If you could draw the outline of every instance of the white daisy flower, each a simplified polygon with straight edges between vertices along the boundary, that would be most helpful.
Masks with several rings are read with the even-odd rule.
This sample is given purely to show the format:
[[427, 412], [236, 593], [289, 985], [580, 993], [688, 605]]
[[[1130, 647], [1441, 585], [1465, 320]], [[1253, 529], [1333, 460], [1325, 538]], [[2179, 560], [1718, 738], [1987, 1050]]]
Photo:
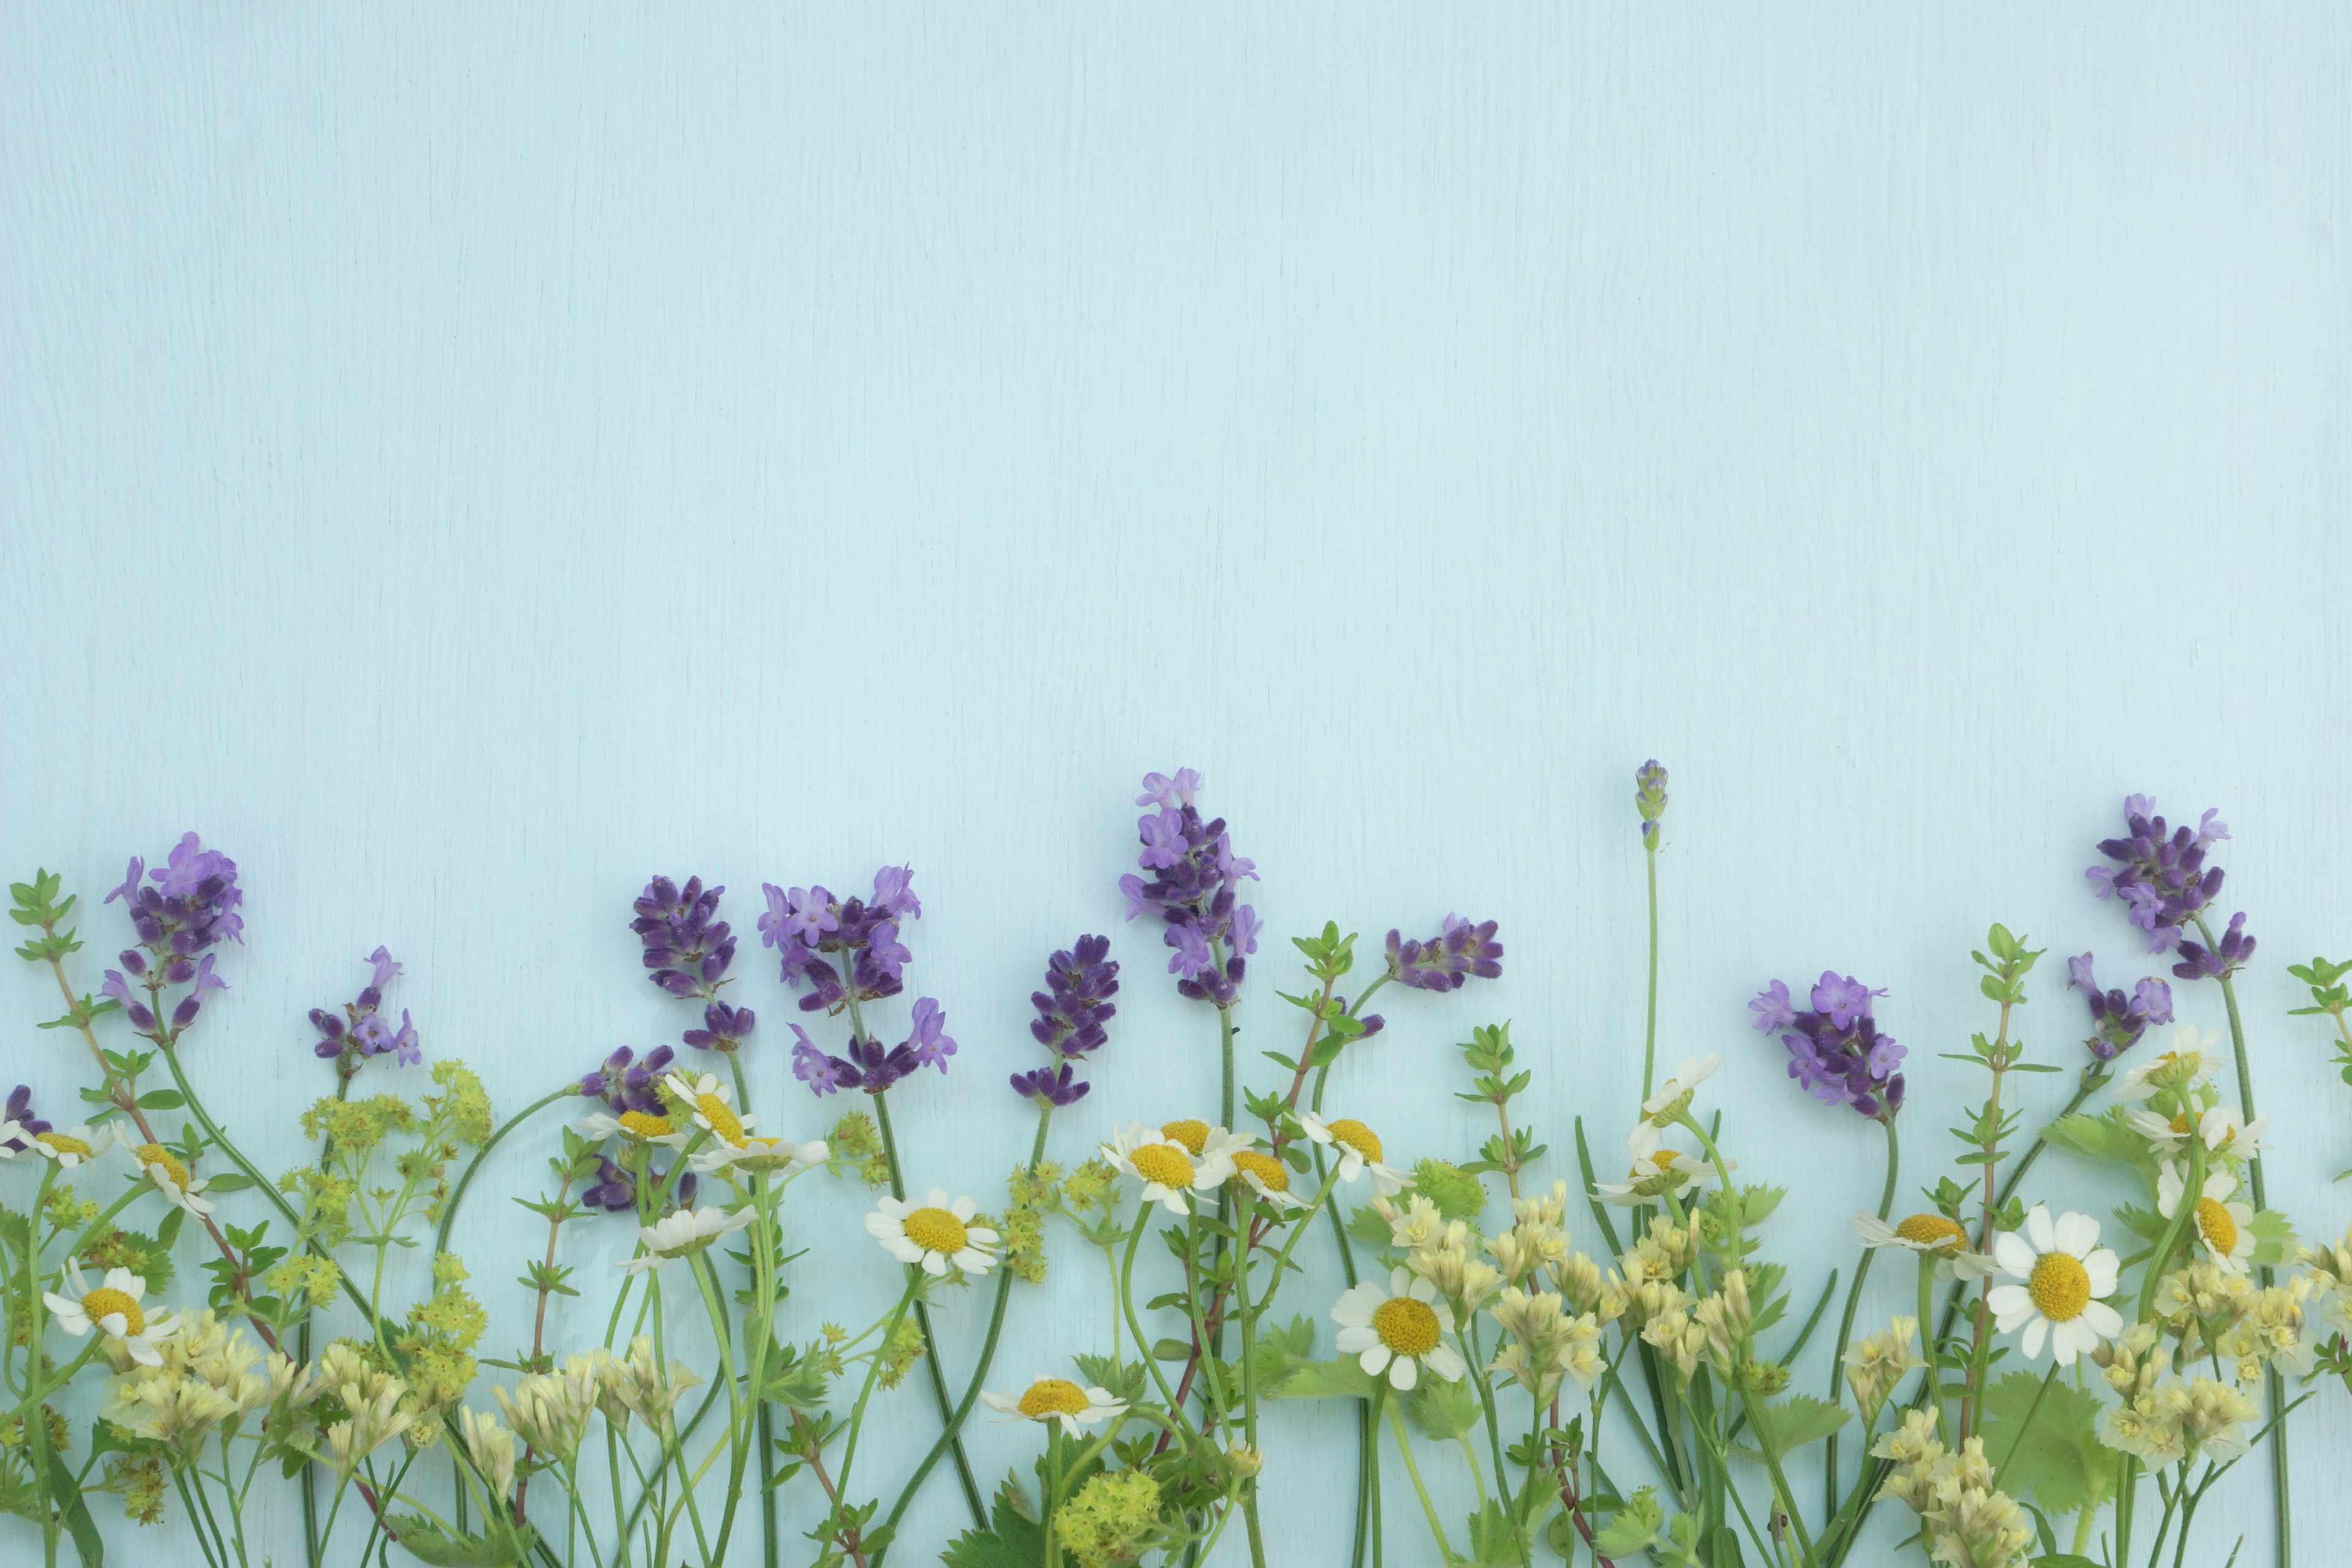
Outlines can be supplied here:
[[[731, 1089], [714, 1075], [707, 1072], [692, 1078], [682, 1071], [672, 1071], [664, 1080], [664, 1087], [690, 1118], [692, 1124], [711, 1134], [713, 1140], [733, 1145], [742, 1144], [746, 1129], [756, 1124], [757, 1117], [747, 1114], [739, 1116], [731, 1106]], [[681, 1143], [687, 1140], [683, 1128], [671, 1142]]]
[[215, 1205], [201, 1195], [208, 1184], [205, 1179], [194, 1178], [185, 1163], [173, 1152], [156, 1142], [133, 1147], [131, 1153], [153, 1185], [173, 1204], [200, 1220], [214, 1214]]
[[2148, 1099], [2163, 1089], [2181, 1089], [2206, 1078], [2222, 1058], [2217, 1055], [2220, 1037], [2218, 1029], [2199, 1030], [2194, 1025], [2182, 1024], [2174, 1028], [2172, 1047], [2127, 1070], [2116, 1083], [2112, 1093], [2117, 1100], [2133, 1101]]
[[1626, 1138], [1630, 1172], [1624, 1183], [1596, 1183], [1596, 1191], [1606, 1203], [1628, 1207], [1671, 1194], [1679, 1198], [1688, 1194], [1703, 1178], [1706, 1168], [1701, 1157], [1665, 1146], [1661, 1130], [1646, 1121], [1637, 1123]]
[[2053, 1222], [2046, 1205], [2038, 1205], [2027, 1215], [2022, 1231], [2004, 1233], [1997, 1239], [1994, 1256], [2001, 1272], [2024, 1283], [1995, 1286], [1986, 1297], [2002, 1333], [2024, 1328], [2020, 1345], [2028, 1360], [2038, 1360], [2047, 1338], [2058, 1365], [2072, 1365], [2077, 1355], [2122, 1332], [2122, 1316], [2101, 1298], [2113, 1294], [2117, 1283], [2117, 1259], [2114, 1250], [2097, 1246], [2100, 1226], [2087, 1215], [2068, 1211]]
[[2184, 1148], [2191, 1134], [2190, 1117], [2183, 1110], [2168, 1120], [2150, 1110], [2135, 1109], [2126, 1112], [2126, 1123], [2148, 1142], [2153, 1151], [2160, 1156], [2175, 1155]]
[[2239, 1108], [2233, 1105], [2218, 1105], [2206, 1111], [2200, 1121], [2200, 1133], [2209, 1151], [2214, 1155], [2247, 1159], [2271, 1147], [2262, 1140], [2270, 1118], [2259, 1115], [2249, 1121], [2242, 1120]]
[[977, 1201], [966, 1195], [950, 1201], [944, 1189], [933, 1187], [921, 1206], [885, 1196], [865, 1218], [866, 1227], [890, 1254], [903, 1263], [919, 1266], [932, 1278], [943, 1277], [950, 1264], [971, 1275], [985, 1275], [997, 1260], [992, 1249], [999, 1239], [997, 1231], [971, 1224], [977, 1212]]
[[1332, 1149], [1337, 1157], [1339, 1180], [1351, 1184], [1369, 1171], [1376, 1195], [1391, 1196], [1412, 1184], [1410, 1177], [1382, 1163], [1383, 1146], [1378, 1136], [1362, 1122], [1349, 1119], [1337, 1119], [1327, 1122], [1312, 1113], [1299, 1113], [1298, 1120], [1308, 1139]]
[[704, 1176], [740, 1172], [747, 1173], [783, 1171], [793, 1174], [824, 1163], [829, 1158], [829, 1148], [823, 1140], [796, 1144], [782, 1138], [746, 1136], [740, 1144], [716, 1141], [706, 1143], [690, 1159], [691, 1169]]
[[1161, 1135], [1181, 1143], [1192, 1158], [1201, 1162], [1213, 1162], [1252, 1146], [1250, 1139], [1196, 1119], [1183, 1119], [1163, 1124], [1160, 1130]]
[[1672, 1076], [1642, 1105], [1644, 1120], [1662, 1124], [1673, 1120], [1687, 1108], [1698, 1084], [1714, 1075], [1721, 1067], [1722, 1058], [1717, 1052], [1704, 1057], [1682, 1059]]
[[[1142, 1122], [1135, 1122], [1118, 1132], [1112, 1142], [1099, 1147], [1103, 1158], [1119, 1171], [1140, 1181], [1144, 1202], [1160, 1202], [1171, 1213], [1181, 1215], [1191, 1213], [1193, 1198], [1212, 1196], [1219, 1185], [1234, 1173], [1231, 1152], [1204, 1135], [1201, 1152], [1197, 1154], [1177, 1137], [1151, 1131]], [[1183, 1123], [1171, 1123], [1181, 1131]]]
[[122, 1267], [108, 1269], [100, 1287], [91, 1288], [76, 1261], [68, 1260], [61, 1281], [71, 1294], [44, 1293], [43, 1300], [63, 1331], [76, 1338], [85, 1337], [96, 1327], [110, 1347], [119, 1346], [134, 1363], [160, 1368], [163, 1359], [155, 1345], [173, 1337], [180, 1324], [167, 1312], [150, 1319], [141, 1306], [147, 1288], [144, 1280]]
[[596, 1142], [616, 1135], [636, 1142], [672, 1144], [677, 1141], [677, 1126], [670, 1117], [632, 1110], [616, 1117], [608, 1111], [600, 1110], [588, 1115], [580, 1123], [580, 1130]]
[[1431, 1283], [1401, 1268], [1393, 1269], [1386, 1289], [1373, 1280], [1362, 1280], [1343, 1293], [1330, 1312], [1340, 1330], [1335, 1343], [1340, 1353], [1356, 1356], [1361, 1369], [1375, 1379], [1384, 1375], [1392, 1388], [1408, 1392], [1415, 1386], [1423, 1365], [1444, 1382], [1459, 1381], [1468, 1369], [1462, 1356], [1444, 1342], [1444, 1334], [1453, 1328], [1453, 1311]]
[[[2216, 1265], [2229, 1273], [2244, 1275], [2256, 1241], [2251, 1227], [2254, 1211], [2245, 1203], [2229, 1201], [2237, 1189], [2237, 1177], [2228, 1170], [2216, 1170], [2206, 1175], [2200, 1198], [2196, 1202], [2194, 1225], [2199, 1238]], [[2158, 1211], [2167, 1220], [2176, 1216], [2186, 1184], [2176, 1163], [2168, 1161], [2161, 1169], [2158, 1184]]]
[[1923, 1255], [1936, 1255], [1936, 1278], [1948, 1281], [1956, 1278], [1973, 1280], [1988, 1278], [1996, 1270], [1992, 1258], [1967, 1249], [1968, 1234], [1962, 1226], [1941, 1214], [1916, 1213], [1892, 1226], [1866, 1211], [1857, 1211], [1851, 1223], [1865, 1248], [1895, 1247]]
[[755, 1216], [749, 1205], [730, 1215], [714, 1206], [689, 1211], [680, 1209], [651, 1226], [641, 1227], [638, 1235], [646, 1251], [639, 1256], [621, 1261], [618, 1266], [633, 1276], [659, 1268], [671, 1259], [704, 1250], [720, 1237], [748, 1226]]
[[31, 1140], [31, 1151], [55, 1161], [62, 1169], [71, 1169], [95, 1159], [112, 1144], [114, 1138], [112, 1127], [109, 1123], [94, 1131], [87, 1125], [35, 1134]]
[[1065, 1435], [1075, 1437], [1087, 1428], [1124, 1414], [1128, 1405], [1101, 1386], [1080, 1386], [1066, 1379], [1040, 1377], [1020, 1394], [983, 1391], [981, 1398], [1004, 1420], [1058, 1422]]
[[1252, 1148], [1234, 1150], [1230, 1156], [1234, 1173], [1231, 1179], [1247, 1185], [1258, 1203], [1280, 1216], [1306, 1208], [1307, 1204], [1292, 1190], [1292, 1172], [1281, 1158]]

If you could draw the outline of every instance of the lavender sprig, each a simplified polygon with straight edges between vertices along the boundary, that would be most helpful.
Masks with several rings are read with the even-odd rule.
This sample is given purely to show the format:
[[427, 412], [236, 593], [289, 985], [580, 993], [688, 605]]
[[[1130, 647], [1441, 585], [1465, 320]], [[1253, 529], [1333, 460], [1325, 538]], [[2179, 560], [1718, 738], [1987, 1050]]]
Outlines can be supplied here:
[[613, 1051], [599, 1067], [581, 1078], [577, 1091], [584, 1097], [601, 1100], [616, 1117], [633, 1111], [659, 1116], [665, 1110], [656, 1088], [676, 1059], [673, 1048], [664, 1045], [649, 1051], [640, 1062], [632, 1049], [625, 1046]]
[[903, 973], [913, 955], [900, 940], [905, 921], [920, 918], [922, 905], [910, 888], [911, 869], [901, 867], [877, 871], [872, 900], [839, 900], [823, 886], [784, 889], [763, 883], [768, 910], [756, 922], [764, 945], [778, 950], [781, 979], [794, 988], [810, 987], [798, 1005], [803, 1012], [838, 1011], [853, 999], [861, 1003], [898, 994], [903, 988]]
[[1887, 993], [1869, 988], [1855, 979], [1825, 970], [1810, 994], [1810, 1009], [1797, 1010], [1786, 984], [1777, 979], [1748, 1004], [1758, 1031], [1781, 1030], [1780, 1040], [1790, 1054], [1789, 1075], [1822, 1104], [1850, 1106], [1859, 1114], [1874, 1120], [1891, 1121], [1905, 1101], [1905, 1076], [1898, 1070], [1906, 1052], [1892, 1037], [1879, 1033], [1872, 1010], [1873, 1000]]
[[1205, 780], [1195, 770], [1181, 767], [1172, 777], [1156, 772], [1146, 775], [1135, 804], [1157, 808], [1139, 818], [1139, 867], [1151, 879], [1129, 872], [1118, 884], [1128, 900], [1127, 920], [1151, 909], [1164, 923], [1163, 942], [1173, 952], [1168, 966], [1181, 995], [1230, 1008], [1263, 928], [1254, 909], [1236, 901], [1240, 881], [1257, 879], [1254, 862], [1234, 854], [1223, 818], [1204, 822], [1193, 803]]
[[[136, 1030], [169, 1040], [194, 1021], [208, 994], [227, 988], [207, 950], [227, 940], [242, 943], [243, 918], [236, 911], [243, 901], [236, 863], [222, 852], [204, 848], [198, 835], [188, 831], [168, 855], [166, 864], [149, 872], [142, 858], [131, 858], [123, 883], [108, 894], [105, 902], [123, 900], [141, 944], [120, 953], [121, 971], [107, 969], [101, 993], [118, 1002]], [[184, 984], [192, 989], [170, 1009], [168, 1034], [161, 1021], [165, 989]], [[142, 1003], [132, 994], [131, 979], [138, 980], [148, 999]]]
[[2155, 815], [2153, 797], [2134, 794], [2125, 803], [2126, 835], [2100, 842], [2098, 849], [2115, 866], [2095, 866], [2084, 872], [2098, 898], [2120, 900], [2134, 924], [2147, 934], [2149, 952], [2169, 951], [2180, 945], [2184, 929], [2217, 897], [2225, 878], [2221, 868], [2204, 864], [2211, 845], [2231, 837], [2227, 825], [2219, 821], [2217, 810], [2206, 810], [2198, 826], [2169, 827], [2164, 816]]
[[1449, 912], [1438, 935], [1424, 941], [1402, 940], [1398, 930], [1391, 930], [1387, 938], [1388, 976], [1410, 987], [1441, 993], [1460, 989], [1470, 978], [1499, 978], [1504, 947], [1495, 939], [1498, 927], [1494, 920], [1474, 924], [1466, 919]]
[[2170, 986], [2161, 979], [2143, 976], [2129, 997], [2119, 988], [2101, 991], [2094, 973], [2093, 955], [2087, 952], [2068, 960], [2069, 985], [2084, 993], [2093, 1022], [2093, 1034], [2084, 1044], [2099, 1063], [2110, 1063], [2138, 1041], [2147, 1027], [2173, 1022], [2173, 1005]]
[[384, 990], [404, 970], [382, 944], [366, 960], [372, 966], [371, 980], [353, 1001], [343, 1005], [341, 1016], [322, 1008], [312, 1008], [308, 1017], [320, 1035], [313, 1050], [320, 1058], [341, 1061], [347, 1077], [367, 1058], [392, 1053], [401, 1066], [421, 1064], [422, 1052], [410, 1014], [404, 1008], [398, 1028], [394, 1028], [382, 1012]]
[[1055, 1055], [1058, 1064], [1013, 1075], [1009, 1082], [1016, 1094], [1059, 1109], [1086, 1096], [1090, 1084], [1075, 1079], [1074, 1066], [1107, 1042], [1107, 1024], [1118, 1010], [1109, 999], [1118, 992], [1118, 963], [1108, 958], [1108, 938], [1098, 934], [1081, 935], [1071, 948], [1055, 952], [1047, 962], [1045, 991], [1032, 993], [1032, 1005], [1039, 1016], [1030, 1025], [1034, 1038]]

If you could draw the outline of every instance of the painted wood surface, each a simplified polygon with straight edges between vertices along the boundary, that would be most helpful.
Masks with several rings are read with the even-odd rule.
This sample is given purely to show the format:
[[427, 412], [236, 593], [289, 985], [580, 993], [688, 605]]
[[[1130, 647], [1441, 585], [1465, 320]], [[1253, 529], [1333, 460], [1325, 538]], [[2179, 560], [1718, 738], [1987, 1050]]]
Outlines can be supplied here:
[[[1987, 1025], [1967, 952], [1996, 918], [2052, 948], [2024, 1028], [2044, 1058], [2073, 1064], [2084, 1022], [2055, 958], [2089, 950], [2119, 976], [2150, 966], [2081, 876], [2128, 790], [2231, 822], [2230, 894], [2263, 944], [2247, 988], [2279, 1192], [2310, 1232], [2352, 1218], [2352, 1104], [2281, 966], [2351, 946], [2342, 576], [2351, 395], [2346, 240], [2352, 24], [2340, 7], [1612, 8], [298, 7], [13, 5], [0, 14], [0, 830], [9, 873], [58, 867], [89, 905], [89, 979], [122, 936], [95, 896], [191, 826], [240, 860], [252, 924], [193, 1052], [255, 1145], [290, 1163], [300, 1106], [327, 1089], [302, 1015], [355, 992], [366, 952], [388, 942], [428, 1053], [477, 1063], [508, 1106], [679, 1024], [635, 968], [626, 903], [650, 871], [717, 879], [748, 932], [762, 880], [855, 886], [886, 861], [917, 868], [916, 988], [948, 1006], [956, 1070], [903, 1091], [919, 1179], [992, 1196], [1025, 1143], [1026, 998], [1046, 953], [1084, 930], [1113, 931], [1129, 981], [1094, 1094], [1055, 1129], [1071, 1157], [1120, 1120], [1198, 1113], [1215, 1092], [1213, 1028], [1168, 988], [1157, 943], [1119, 920], [1137, 775], [1189, 762], [1259, 867], [1271, 931], [1427, 929], [1451, 909], [1501, 921], [1507, 975], [1451, 999], [1407, 997], [1334, 1090], [1404, 1150], [1465, 1153], [1484, 1131], [1445, 1078], [1471, 1024], [1513, 1019], [1559, 1176], [1572, 1114], [1622, 1125], [1639, 1080], [1641, 872], [1630, 773], [1652, 753], [1675, 770], [1664, 874], [1664, 1052], [1722, 1050], [1732, 1135], [1748, 1171], [1792, 1187], [1771, 1242], [1802, 1269], [1850, 1261], [1845, 1219], [1876, 1187], [1873, 1130], [1800, 1097], [1741, 1007], [1763, 981], [1837, 967], [1889, 988], [1883, 1020], [1914, 1048], [1914, 1170], [1975, 1085], [1934, 1057]], [[1340, 1563], [1350, 1444], [1331, 1412], [1281, 1408], [1267, 1426], [1280, 1562]], [[809, 1204], [790, 1327], [864, 1320], [896, 1286], [840, 1187]], [[1014, 1319], [1006, 1381], [1103, 1345], [1098, 1267], [1067, 1245]], [[2308, 1563], [2350, 1530], [2341, 1392], [2302, 1427], [2295, 1476]], [[30, 971], [5, 971], [6, 1079], [57, 1096], [78, 1079]], [[822, 1121], [782, 1071], [788, 997], [748, 952], [760, 1108], [796, 1134]], [[506, 1349], [529, 1331], [508, 1259], [529, 1215], [484, 1202], [459, 1229]], [[1251, 981], [1248, 1053], [1288, 1040], [1280, 942]], [[2205, 1528], [2265, 1560], [2263, 1487], [2246, 1475]], [[877, 1416], [900, 1463], [932, 1429], [914, 1391]], [[1026, 1431], [978, 1426], [982, 1473], [1025, 1462]], [[535, 1191], [545, 1127], [502, 1161], [500, 1190]], [[956, 1500], [935, 1479], [909, 1529], [943, 1539]], [[1392, 1488], [1391, 1540], [1421, 1561], [1408, 1493]], [[594, 1274], [625, 1250], [617, 1221], [578, 1254]], [[949, 1363], [968, 1367], [978, 1324], [950, 1310]], [[1300, 1294], [1319, 1313], [1337, 1287], [1327, 1258]], [[561, 1344], [602, 1327], [588, 1308], [557, 1317]], [[2106, 1190], [2055, 1163], [2053, 1196]]]

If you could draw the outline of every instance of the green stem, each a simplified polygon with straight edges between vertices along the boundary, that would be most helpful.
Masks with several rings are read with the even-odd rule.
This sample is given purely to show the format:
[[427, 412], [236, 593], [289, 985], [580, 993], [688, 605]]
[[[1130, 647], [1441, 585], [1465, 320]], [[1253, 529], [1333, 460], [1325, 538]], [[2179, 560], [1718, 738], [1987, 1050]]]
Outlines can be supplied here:
[[1388, 1420], [1429, 1528], [1439, 1549], [1441, 1560], [1449, 1563], [1455, 1561], [1443, 1525], [1434, 1509], [1412, 1454], [1408, 1437], [1395, 1407], [1392, 1404], [1387, 1410]]
[[[1864, 1248], [1845, 1300], [1829, 1370], [1829, 1401], [1834, 1405], [1841, 1398], [1843, 1357], [1849, 1346], [1864, 1286], [1878, 1248]], [[1899, 1139], [1895, 1116], [1891, 1111], [1881, 1118], [1886, 1139], [1886, 1164], [1877, 1217], [1883, 1225], [1889, 1217], [1898, 1182], [1899, 1165]], [[1825, 1440], [1824, 1516], [1833, 1516], [1838, 1506], [1839, 1436], [1833, 1433]], [[1925, 1284], [1921, 1286], [1920, 1322], [1923, 1333], [1931, 1325]]]

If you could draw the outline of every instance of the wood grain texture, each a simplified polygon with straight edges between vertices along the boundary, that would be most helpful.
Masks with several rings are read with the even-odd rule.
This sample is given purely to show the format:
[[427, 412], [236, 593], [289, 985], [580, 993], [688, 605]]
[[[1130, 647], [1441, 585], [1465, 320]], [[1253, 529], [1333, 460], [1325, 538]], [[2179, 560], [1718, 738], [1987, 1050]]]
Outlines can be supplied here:
[[[748, 931], [761, 880], [853, 885], [885, 860], [918, 868], [917, 987], [948, 1005], [958, 1070], [904, 1091], [921, 1179], [992, 1194], [1024, 1137], [1003, 1075], [1030, 1063], [1024, 999], [1051, 948], [1118, 921], [1136, 775], [1189, 761], [1261, 868], [1271, 929], [1424, 927], [1454, 907], [1503, 921], [1507, 979], [1447, 1001], [1409, 996], [1335, 1089], [1404, 1149], [1463, 1151], [1476, 1118], [1428, 1088], [1472, 1022], [1512, 1017], [1556, 1151], [1574, 1112], [1617, 1122], [1639, 1079], [1639, 857], [1628, 793], [1644, 755], [1670, 763], [1663, 1052], [1719, 1049], [1748, 1170], [1796, 1188], [1771, 1242], [1801, 1268], [1846, 1263], [1844, 1216], [1876, 1186], [1870, 1133], [1797, 1098], [1740, 1006], [1761, 981], [1836, 966], [1892, 988], [1884, 1019], [1924, 1059], [1985, 1025], [1966, 952], [1992, 919], [2130, 975], [2144, 963], [2080, 874], [2126, 790], [2230, 819], [2231, 891], [2263, 942], [2246, 992], [2281, 1145], [2272, 1180], [2309, 1231], [2347, 1219], [2348, 1102], [2278, 965], [2352, 944], [2340, 587], [2352, 390], [2346, 240], [2352, 25], [2342, 7], [1991, 6], [1258, 8], [13, 5], [0, 9], [0, 834], [10, 875], [47, 863], [91, 895], [194, 826], [245, 867], [252, 931], [194, 1047], [254, 1142], [286, 1163], [315, 1077], [302, 1013], [353, 993], [368, 950], [389, 942], [428, 1051], [478, 1062], [508, 1105], [679, 1021], [635, 972], [625, 903], [652, 869], [718, 879]], [[1118, 929], [1129, 982], [1096, 1091], [1055, 1134], [1067, 1154], [1121, 1119], [1196, 1112], [1214, 1095], [1213, 1031], [1166, 988], [1148, 934]], [[1268, 1425], [1280, 1562], [1340, 1563], [1349, 1447], [1328, 1413], [1280, 1409]], [[895, 1287], [839, 1189], [811, 1205], [791, 1328], [864, 1319]], [[1008, 1382], [1101, 1344], [1095, 1269], [1067, 1249], [1011, 1331]], [[2307, 1563], [2352, 1529], [2340, 1393], [2297, 1438]], [[4, 972], [8, 1078], [58, 1097], [73, 1079], [32, 973]], [[525, 1216], [482, 1203], [460, 1230], [505, 1346], [529, 1331], [500, 1250]], [[755, 961], [762, 1103], [792, 1132], [820, 1124], [781, 1077], [787, 997]], [[2025, 1029], [2051, 1059], [2073, 1058], [2080, 1009], [2045, 976]], [[2205, 1541], [2268, 1542], [2253, 1475], [2208, 1510]], [[1915, 1081], [1915, 1170], [1965, 1083], [1933, 1063]], [[1273, 952], [1245, 1016], [1251, 1051], [1286, 1042]], [[912, 1392], [877, 1418], [900, 1463], [931, 1430]], [[1026, 1461], [1023, 1431], [979, 1427], [982, 1474]], [[937, 1477], [909, 1529], [940, 1541], [955, 1512]], [[946, 1354], [969, 1366], [977, 1314], [956, 1310]], [[2084, 1172], [2051, 1168], [2049, 1192], [2098, 1196]], [[551, 1130], [504, 1163], [521, 1191]], [[91, 900], [92, 960], [121, 938]], [[1399, 1488], [1390, 1540], [1419, 1535]]]

